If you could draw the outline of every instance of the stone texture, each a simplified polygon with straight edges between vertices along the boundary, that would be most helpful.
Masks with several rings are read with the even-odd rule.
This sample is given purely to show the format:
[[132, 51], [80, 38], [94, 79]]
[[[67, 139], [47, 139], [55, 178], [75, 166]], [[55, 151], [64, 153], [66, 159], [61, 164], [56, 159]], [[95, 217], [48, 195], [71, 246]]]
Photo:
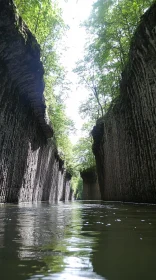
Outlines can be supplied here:
[[99, 120], [93, 130], [94, 143], [93, 150], [95, 154], [99, 181], [102, 197], [105, 200], [116, 200], [142, 202], [156, 202], [156, 4], [153, 4], [141, 19], [140, 24], [137, 29], [131, 44], [129, 56], [129, 62], [125, 70], [122, 75], [122, 79], [120, 89], [120, 97], [116, 100], [115, 105], [112, 105], [109, 111], [104, 118]]
[[71, 178], [71, 175], [67, 172], [65, 176], [65, 184], [64, 188], [63, 199], [64, 201], [73, 200], [74, 198], [74, 194], [72, 189], [71, 188], [70, 182]]
[[81, 171], [81, 176], [83, 180], [83, 190], [82, 199], [85, 200], [101, 200], [101, 195], [98, 181], [97, 174], [95, 168], [92, 168], [85, 170], [82, 172]]
[[43, 67], [40, 58], [40, 48], [35, 39], [20, 18], [18, 18], [15, 12], [15, 8], [11, 0], [0, 0], [0, 93], [0, 202], [38, 201], [36, 200], [49, 201], [63, 200], [64, 189], [70, 185], [68, 178], [66, 178], [66, 172], [64, 169], [62, 160], [59, 158], [55, 144], [52, 139], [47, 139], [53, 136], [53, 129], [48, 123], [45, 117], [45, 105], [43, 93], [44, 88], [43, 75]]

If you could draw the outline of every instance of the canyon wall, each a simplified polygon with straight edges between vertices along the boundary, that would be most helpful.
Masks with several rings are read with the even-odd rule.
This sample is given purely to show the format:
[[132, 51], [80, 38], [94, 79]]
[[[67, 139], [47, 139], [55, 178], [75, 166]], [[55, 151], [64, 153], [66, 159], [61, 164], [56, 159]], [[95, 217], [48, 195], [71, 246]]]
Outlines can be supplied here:
[[101, 195], [98, 180], [97, 174], [95, 168], [92, 168], [85, 170], [82, 172], [81, 171], [81, 176], [83, 180], [83, 188], [82, 199], [85, 200], [101, 200]]
[[129, 56], [129, 61], [125, 70], [122, 75], [122, 79], [120, 87], [120, 96], [111, 107], [105, 117], [98, 121], [92, 132], [94, 140], [93, 150], [96, 158], [98, 177], [103, 200], [115, 200], [156, 203], [156, 4], [154, 4], [144, 15], [141, 19], [140, 25], [138, 26], [131, 44]]
[[12, 0], [0, 0], [0, 95], [0, 202], [43, 201], [67, 200], [71, 198], [70, 179], [64, 168], [63, 161], [59, 158], [56, 146], [52, 138], [53, 134], [53, 130], [45, 116], [45, 105], [43, 93], [44, 89], [43, 74], [43, 67], [40, 61], [40, 48], [37, 42], [27, 27], [16, 14]]

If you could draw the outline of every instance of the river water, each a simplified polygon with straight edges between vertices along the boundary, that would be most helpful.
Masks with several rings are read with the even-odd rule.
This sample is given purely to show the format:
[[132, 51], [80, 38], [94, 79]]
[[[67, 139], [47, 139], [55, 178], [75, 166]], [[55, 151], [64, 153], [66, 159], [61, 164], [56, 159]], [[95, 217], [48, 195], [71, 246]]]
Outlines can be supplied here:
[[11, 205], [0, 204], [0, 279], [3, 280], [62, 280], [66, 279], [79, 280], [95, 279], [114, 280], [151, 280], [156, 279], [156, 205], [150, 205], [128, 204], [119, 203], [92, 201], [78, 201], [80, 202], [60, 203], [51, 205], [47, 203]]

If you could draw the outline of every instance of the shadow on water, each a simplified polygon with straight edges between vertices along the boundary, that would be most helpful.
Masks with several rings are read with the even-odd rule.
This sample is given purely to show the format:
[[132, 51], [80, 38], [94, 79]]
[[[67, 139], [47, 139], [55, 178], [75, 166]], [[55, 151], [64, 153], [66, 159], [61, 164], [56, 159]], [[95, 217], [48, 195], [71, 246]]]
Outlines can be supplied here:
[[96, 243], [96, 247], [91, 259], [94, 270], [100, 275], [105, 277], [110, 280], [139, 280], [156, 279], [155, 263], [156, 255], [156, 207], [152, 205], [122, 204], [114, 203], [116, 204], [106, 205], [106, 208], [98, 209], [99, 217], [97, 220], [97, 211], [93, 209], [93, 215], [90, 219], [91, 230], [94, 224], [97, 224], [96, 228], [96, 232], [98, 232], [98, 240]]
[[53, 280], [57, 279], [66, 280], [100, 279], [107, 280], [135, 280], [156, 279], [155, 265], [156, 248], [156, 206], [150, 205], [124, 204], [120, 203], [86, 202], [81, 201], [72, 203], [62, 203], [50, 205], [46, 203], [34, 204], [8, 205], [1, 205], [0, 210], [0, 263], [1, 279], [26, 280]]

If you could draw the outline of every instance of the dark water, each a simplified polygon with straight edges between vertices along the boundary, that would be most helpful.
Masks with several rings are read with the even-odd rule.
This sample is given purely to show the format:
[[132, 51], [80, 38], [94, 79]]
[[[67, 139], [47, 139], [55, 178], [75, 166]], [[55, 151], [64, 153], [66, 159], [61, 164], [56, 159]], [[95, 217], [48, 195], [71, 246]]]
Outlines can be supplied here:
[[151, 280], [156, 279], [156, 206], [152, 205], [145, 205], [114, 203], [92, 202], [84, 202], [62, 203], [50, 205], [45, 203], [39, 204], [4, 205], [0, 205], [0, 279], [25, 280], [39, 280], [66, 279], [71, 280], [94, 279], [117, 280]]

